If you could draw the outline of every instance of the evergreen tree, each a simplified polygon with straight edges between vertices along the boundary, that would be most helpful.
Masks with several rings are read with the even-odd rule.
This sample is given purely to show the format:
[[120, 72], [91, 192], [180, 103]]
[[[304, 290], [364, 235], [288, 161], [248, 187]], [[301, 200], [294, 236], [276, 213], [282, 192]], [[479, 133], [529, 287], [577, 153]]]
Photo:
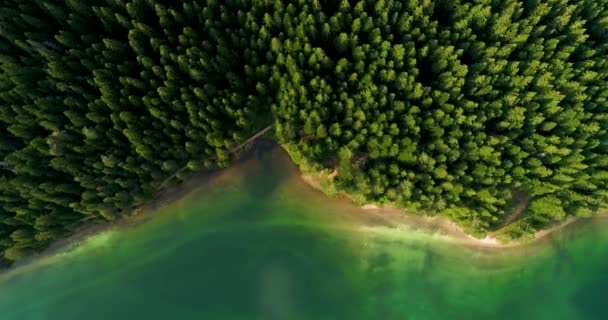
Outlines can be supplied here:
[[70, 0], [6, 0], [0, 3], [0, 251], [4, 260], [17, 260], [78, 228], [85, 221], [111, 219], [129, 212], [133, 206], [152, 197], [170, 177], [186, 178], [188, 171], [228, 165], [233, 148], [273, 121], [279, 141], [290, 149], [296, 162], [311, 164], [318, 169], [338, 167], [335, 184], [362, 201], [390, 202], [411, 209], [448, 216], [479, 235], [502, 226], [519, 201], [529, 206], [507, 232], [515, 235], [536, 230], [568, 216], [588, 216], [607, 207], [608, 149], [607, 142], [608, 4], [590, 0], [504, 1], [428, 1], [230, 0], [224, 1], [102, 0], [84, 1]]

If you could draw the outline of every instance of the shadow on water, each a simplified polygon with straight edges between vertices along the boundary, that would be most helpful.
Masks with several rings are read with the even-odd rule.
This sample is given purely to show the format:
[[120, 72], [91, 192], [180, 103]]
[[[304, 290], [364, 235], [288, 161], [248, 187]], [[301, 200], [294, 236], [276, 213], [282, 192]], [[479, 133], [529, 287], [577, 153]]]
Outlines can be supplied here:
[[[357, 318], [352, 304], [356, 304], [358, 290], [347, 268], [354, 265], [353, 257], [341, 251], [341, 247], [326, 235], [295, 227], [277, 227], [273, 230], [223, 231], [197, 239], [175, 250], [176, 259], [159, 261], [149, 272], [140, 272], [132, 282], [143, 285], [152, 292], [171, 292], [165, 298], [165, 303], [195, 312], [200, 311], [210, 315], [234, 315], [244, 319], [313, 319], [317, 315], [332, 315], [338, 318]], [[176, 282], [174, 277], [163, 279], [158, 277], [158, 270], [173, 270], [181, 274], [180, 281]]]
[[264, 204], [272, 204], [271, 197], [275, 192], [285, 178], [287, 171], [276, 167], [285, 165], [285, 161], [280, 161], [279, 157], [283, 156], [277, 145], [266, 141], [262, 140], [257, 142], [255, 147], [251, 151], [245, 164], [246, 168], [237, 174], [245, 176], [239, 188], [239, 192], [249, 196], [250, 201], [243, 203], [240, 209], [229, 212], [223, 214], [223, 219], [227, 221], [233, 221], [248, 222], [254, 220], [267, 218], [268, 208], [264, 208]]
[[569, 274], [573, 275], [577, 272], [575, 259], [568, 248], [567, 244], [575, 241], [575, 235], [571, 232], [567, 232], [562, 233], [559, 238], [554, 236], [550, 236], [546, 243], [551, 247], [556, 258], [555, 261], [553, 275], [554, 273], [555, 278], [560, 278]]
[[245, 182], [245, 189], [254, 199], [265, 198], [274, 192], [284, 178], [286, 170], [281, 170], [275, 166], [281, 166], [285, 165], [285, 161], [278, 161], [277, 157], [283, 156], [281, 152], [277, 152], [279, 148], [277, 145], [264, 143], [258, 143], [252, 156], [256, 161], [252, 164], [256, 167]]
[[[321, 315], [329, 319], [360, 319], [361, 293], [356, 276], [357, 259], [355, 255], [335, 232], [318, 229], [311, 230], [297, 225], [285, 225], [251, 228], [247, 222], [262, 222], [277, 214], [273, 195], [290, 172], [276, 166], [284, 166], [286, 161], [280, 161], [283, 154], [271, 147], [257, 149], [253, 155], [255, 161], [248, 163], [252, 166], [242, 173], [246, 175], [241, 191], [249, 195], [239, 206], [223, 214], [225, 227], [217, 232], [209, 232], [175, 248], [171, 255], [172, 259], [158, 260], [134, 275], [129, 275], [130, 282], [135, 289], [142, 286], [151, 292], [168, 293], [159, 297], [164, 303], [187, 312], [201, 314], [201, 310], [211, 319], [259, 319], [278, 320], [321, 319]], [[179, 274], [164, 278], [159, 277], [158, 270], [171, 270]], [[305, 207], [296, 210], [311, 210]]]
[[371, 256], [366, 259], [367, 263], [363, 271], [365, 282], [365, 291], [368, 295], [367, 302], [367, 313], [365, 319], [384, 319], [388, 320], [413, 319], [433, 319], [437, 318], [454, 319], [450, 314], [450, 303], [441, 280], [432, 276], [442, 262], [440, 255], [429, 245], [411, 244], [398, 241], [378, 241], [377, 246], [387, 248], [387, 250], [377, 249], [371, 252]]
[[[571, 303], [577, 309], [584, 319], [595, 320], [606, 319], [606, 308], [608, 307], [606, 294], [608, 293], [608, 260], [605, 258], [608, 253], [608, 247], [606, 243], [608, 232], [605, 225], [604, 226], [593, 220], [589, 220], [582, 223], [587, 224], [587, 231], [585, 235], [587, 238], [586, 245], [579, 245], [577, 249], [579, 253], [571, 264], [578, 262], [580, 267], [576, 275], [580, 277], [584, 275], [588, 280], [576, 287], [576, 289], [569, 297]], [[567, 243], [575, 243], [577, 235], [581, 233], [574, 230], [570, 230], [571, 232], [564, 233], [564, 241]], [[574, 272], [571, 277], [574, 278]]]
[[418, 250], [422, 255], [422, 260], [421, 267], [412, 271], [408, 277], [416, 281], [415, 291], [424, 292], [426, 300], [424, 304], [419, 307], [418, 314], [432, 314], [439, 318], [443, 317], [447, 319], [455, 319], [449, 311], [453, 310], [452, 305], [455, 301], [450, 301], [445, 290], [445, 284], [443, 279], [432, 276], [446, 270], [440, 270], [441, 266], [448, 266], [451, 264], [443, 258], [428, 244], [415, 246], [413, 249]]
[[571, 297], [571, 301], [585, 318], [583, 319], [596, 320], [602, 320], [606, 319], [605, 309], [607, 303], [606, 294], [608, 291], [608, 277], [594, 280], [589, 282], [577, 290]]
[[367, 301], [368, 309], [367, 319], [374, 316], [380, 319], [392, 320], [394, 316], [392, 307], [391, 294], [395, 292], [395, 282], [393, 269], [390, 265], [395, 261], [389, 253], [380, 251], [374, 254], [370, 257], [367, 265], [364, 271], [366, 285], [364, 290], [368, 295]]

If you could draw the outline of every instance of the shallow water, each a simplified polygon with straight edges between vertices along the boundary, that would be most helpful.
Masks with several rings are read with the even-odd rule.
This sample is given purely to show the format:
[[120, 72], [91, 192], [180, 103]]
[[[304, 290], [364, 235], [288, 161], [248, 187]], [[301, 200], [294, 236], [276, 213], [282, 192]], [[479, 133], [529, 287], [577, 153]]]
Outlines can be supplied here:
[[79, 245], [0, 275], [0, 320], [141, 319], [322, 319], [607, 319], [608, 265], [608, 221], [598, 219], [574, 224], [533, 245], [507, 249], [484, 249], [455, 243], [422, 227], [398, 229], [380, 225], [362, 226], [358, 217], [367, 214], [342, 200], [328, 199], [302, 183], [281, 151], [261, 153], [258, 157], [225, 171], [182, 200], [167, 206], [143, 224], [107, 231], [84, 240]]

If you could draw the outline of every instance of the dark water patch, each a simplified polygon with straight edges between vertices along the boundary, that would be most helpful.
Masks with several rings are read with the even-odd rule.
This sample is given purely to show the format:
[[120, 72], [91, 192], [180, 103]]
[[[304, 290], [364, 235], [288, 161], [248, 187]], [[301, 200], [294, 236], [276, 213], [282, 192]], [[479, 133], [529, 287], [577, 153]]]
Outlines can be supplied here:
[[[604, 277], [595, 279], [584, 285], [575, 292], [571, 298], [572, 302], [584, 317], [580, 319], [599, 320], [606, 319], [606, 309], [608, 306], [608, 299], [607, 295], [608, 291], [608, 277], [604, 275]], [[608, 274], [608, 269], [606, 271]]]

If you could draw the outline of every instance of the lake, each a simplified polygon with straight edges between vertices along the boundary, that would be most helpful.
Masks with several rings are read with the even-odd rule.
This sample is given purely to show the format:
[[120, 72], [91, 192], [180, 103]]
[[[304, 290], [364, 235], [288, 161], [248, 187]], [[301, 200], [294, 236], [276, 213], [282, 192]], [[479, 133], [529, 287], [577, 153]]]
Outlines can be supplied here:
[[365, 211], [342, 199], [330, 199], [302, 182], [297, 171], [279, 148], [268, 151], [259, 151], [249, 159], [208, 178], [186, 196], [145, 217], [140, 223], [111, 228], [28, 264], [0, 274], [0, 320], [141, 319], [265, 319], [311, 320], [336, 319], [485, 319], [608, 319], [608, 220], [604, 218], [577, 222], [532, 244], [513, 248], [484, 248], [460, 241], [432, 223], [398, 227], [382, 222], [382, 213]]

